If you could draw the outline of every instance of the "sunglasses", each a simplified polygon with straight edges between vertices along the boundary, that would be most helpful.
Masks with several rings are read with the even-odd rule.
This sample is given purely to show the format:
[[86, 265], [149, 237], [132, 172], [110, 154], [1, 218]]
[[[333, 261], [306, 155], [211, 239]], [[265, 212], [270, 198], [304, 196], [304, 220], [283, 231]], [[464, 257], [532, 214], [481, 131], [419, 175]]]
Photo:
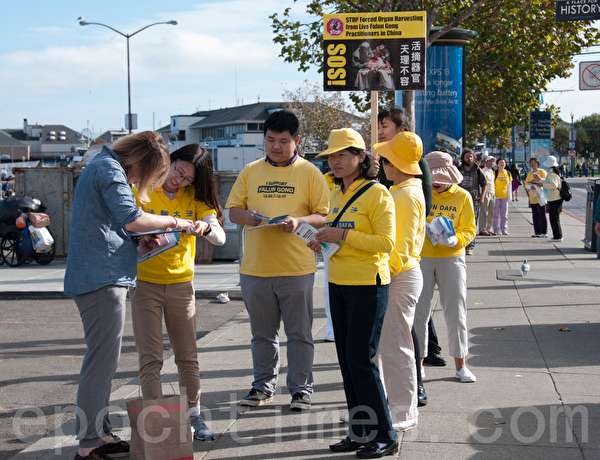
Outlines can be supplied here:
[[185, 172], [178, 168], [177, 163], [176, 161], [174, 164], [174, 171], [176, 172], [179, 177], [179, 179], [181, 179], [185, 182], [189, 184], [191, 184], [194, 180], [194, 178], [187, 177], [185, 176]]

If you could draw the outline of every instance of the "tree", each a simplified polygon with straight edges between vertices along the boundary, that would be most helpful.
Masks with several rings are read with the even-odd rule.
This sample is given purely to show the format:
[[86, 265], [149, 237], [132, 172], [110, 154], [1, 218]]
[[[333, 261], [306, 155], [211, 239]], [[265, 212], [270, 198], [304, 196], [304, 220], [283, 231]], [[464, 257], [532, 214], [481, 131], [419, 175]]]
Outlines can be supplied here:
[[584, 117], [574, 124], [577, 135], [576, 144], [576, 150], [579, 156], [588, 159], [591, 157], [591, 153], [593, 152], [596, 159], [600, 154], [600, 114], [594, 114]]
[[555, 131], [554, 138], [552, 141], [552, 145], [554, 153], [559, 160], [563, 156], [567, 156], [569, 149], [569, 135], [570, 127], [564, 122], [555, 122]]
[[284, 90], [283, 99], [297, 116], [300, 122], [300, 142], [297, 149], [301, 152], [319, 152], [327, 149], [330, 130], [346, 127], [352, 127], [361, 133], [366, 142], [369, 138], [369, 123], [367, 119], [350, 113], [351, 108], [344, 98], [341, 92], [322, 92], [320, 84], [306, 81], [294, 91]]
[[[376, 1], [358, 0], [315, 0], [307, 5], [308, 21], [303, 22], [292, 19], [291, 7], [285, 10], [281, 18], [276, 13], [271, 16], [275, 42], [281, 45], [281, 56], [287, 62], [297, 63], [299, 70], [305, 71], [314, 65], [322, 72], [322, 16], [327, 13], [347, 13], [426, 10], [427, 14], [427, 31], [435, 25], [443, 28], [429, 36], [428, 46], [453, 27], [460, 26], [474, 30], [479, 34], [467, 47], [468, 57], [466, 64], [466, 85], [467, 141], [485, 136], [503, 138], [513, 125], [526, 124], [529, 111], [541, 105], [538, 98], [553, 78], [569, 76], [573, 66], [571, 56], [581, 52], [582, 48], [600, 42], [600, 34], [589, 21], [555, 22], [555, 0], [380, 0]], [[353, 93], [351, 97], [359, 110], [367, 110], [370, 93]], [[413, 114], [411, 99], [414, 93], [405, 90], [404, 106]], [[383, 92], [380, 103], [393, 99], [392, 92]]]
[[[512, 126], [527, 123], [529, 111], [541, 107], [540, 97], [552, 79], [568, 77], [573, 67], [572, 56], [581, 52], [582, 48], [597, 43], [600, 38], [598, 31], [589, 21], [555, 22], [555, 0], [508, 0], [495, 8], [480, 9], [476, 15], [465, 19], [463, 26], [477, 31], [477, 36], [468, 46], [466, 103], [467, 107], [467, 137], [497, 137]], [[556, 107], [549, 107], [552, 112], [556, 113]]]

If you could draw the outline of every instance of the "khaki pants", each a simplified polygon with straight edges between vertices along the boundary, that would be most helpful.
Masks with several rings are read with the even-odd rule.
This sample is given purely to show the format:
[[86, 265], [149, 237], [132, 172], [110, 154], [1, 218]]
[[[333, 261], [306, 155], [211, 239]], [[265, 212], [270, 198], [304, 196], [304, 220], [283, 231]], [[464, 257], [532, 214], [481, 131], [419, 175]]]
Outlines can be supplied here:
[[167, 285], [150, 283], [138, 280], [137, 289], [130, 289], [134, 335], [139, 354], [140, 382], [144, 398], [156, 398], [162, 396], [162, 390], [160, 373], [163, 365], [163, 344], [162, 321], [163, 316], [178, 369], [180, 390], [182, 395], [187, 394], [190, 408], [199, 406], [200, 394], [200, 384], [196, 337], [195, 293], [192, 281]]
[[423, 280], [420, 266], [410, 270], [399, 273], [392, 277], [389, 289], [388, 307], [384, 319], [379, 347], [375, 359], [380, 372], [380, 376], [386, 392], [389, 409], [393, 421], [403, 422], [418, 417], [417, 380], [414, 346], [411, 332], [414, 321], [416, 305], [423, 287]]
[[479, 233], [490, 232], [490, 234], [493, 230], [492, 226], [493, 226], [494, 209], [495, 201], [495, 197], [494, 193], [486, 193], [484, 197], [484, 204], [480, 207], [479, 218]]

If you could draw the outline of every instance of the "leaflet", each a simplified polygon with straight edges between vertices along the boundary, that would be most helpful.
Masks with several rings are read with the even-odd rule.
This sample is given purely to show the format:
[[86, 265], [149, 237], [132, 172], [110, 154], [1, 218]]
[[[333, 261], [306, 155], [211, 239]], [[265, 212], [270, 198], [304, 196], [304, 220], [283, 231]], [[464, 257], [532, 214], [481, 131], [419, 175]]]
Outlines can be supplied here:
[[441, 238], [446, 240], [451, 237], [456, 235], [456, 233], [453, 225], [453, 221], [449, 220], [444, 216], [438, 216], [432, 220], [430, 224], [426, 224], [426, 233], [433, 245], [435, 247]]
[[[302, 239], [307, 242], [311, 242], [315, 239], [315, 235], [319, 232], [316, 228], [304, 221], [297, 225], [299, 226], [295, 229], [294, 234]], [[328, 258], [332, 256], [341, 246], [337, 243], [325, 243], [321, 242], [322, 251], [323, 255]]]

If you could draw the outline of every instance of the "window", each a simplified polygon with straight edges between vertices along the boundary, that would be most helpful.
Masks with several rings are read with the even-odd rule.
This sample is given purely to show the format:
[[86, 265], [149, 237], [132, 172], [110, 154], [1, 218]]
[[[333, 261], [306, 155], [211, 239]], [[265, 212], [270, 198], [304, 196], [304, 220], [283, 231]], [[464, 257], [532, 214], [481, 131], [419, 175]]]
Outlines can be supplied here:
[[178, 137], [179, 141], [185, 141], [186, 139], [186, 131], [184, 130], [180, 130], [178, 134]]

